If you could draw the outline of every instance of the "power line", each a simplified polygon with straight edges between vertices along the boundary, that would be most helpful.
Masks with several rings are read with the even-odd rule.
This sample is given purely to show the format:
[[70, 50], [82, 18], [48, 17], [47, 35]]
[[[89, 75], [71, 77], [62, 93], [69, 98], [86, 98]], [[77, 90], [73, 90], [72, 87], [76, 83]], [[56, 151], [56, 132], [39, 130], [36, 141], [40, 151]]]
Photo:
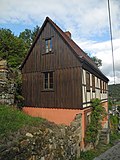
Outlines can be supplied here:
[[109, 22], [110, 33], [111, 41], [111, 47], [112, 55], [113, 69], [114, 83], [115, 85], [115, 68], [114, 59], [113, 46], [113, 41], [112, 30], [111, 17], [110, 7], [110, 3], [109, 0], [108, 1], [108, 8]]

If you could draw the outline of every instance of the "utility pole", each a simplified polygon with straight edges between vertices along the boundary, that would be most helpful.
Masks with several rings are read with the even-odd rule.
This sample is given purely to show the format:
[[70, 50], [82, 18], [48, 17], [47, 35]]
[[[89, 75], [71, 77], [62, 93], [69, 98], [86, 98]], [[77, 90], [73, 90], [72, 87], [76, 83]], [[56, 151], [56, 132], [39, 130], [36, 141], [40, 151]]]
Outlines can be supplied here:
[[110, 35], [111, 41], [111, 46], [112, 56], [113, 70], [114, 84], [115, 86], [115, 68], [114, 59], [113, 46], [113, 39], [112, 30], [111, 17], [110, 5], [110, 1], [108, 0], [108, 8], [109, 22]]

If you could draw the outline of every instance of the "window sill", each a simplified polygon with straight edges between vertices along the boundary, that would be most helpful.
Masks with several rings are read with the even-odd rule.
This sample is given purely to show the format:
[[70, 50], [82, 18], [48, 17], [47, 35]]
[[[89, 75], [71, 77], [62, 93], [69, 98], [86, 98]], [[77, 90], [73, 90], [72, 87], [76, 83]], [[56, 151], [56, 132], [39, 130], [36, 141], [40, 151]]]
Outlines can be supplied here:
[[87, 90], [87, 92], [90, 92], [90, 90]]
[[49, 51], [49, 52], [42, 53], [42, 55], [53, 54], [55, 53], [53, 51]]
[[45, 89], [40, 92], [54, 92], [54, 89]]

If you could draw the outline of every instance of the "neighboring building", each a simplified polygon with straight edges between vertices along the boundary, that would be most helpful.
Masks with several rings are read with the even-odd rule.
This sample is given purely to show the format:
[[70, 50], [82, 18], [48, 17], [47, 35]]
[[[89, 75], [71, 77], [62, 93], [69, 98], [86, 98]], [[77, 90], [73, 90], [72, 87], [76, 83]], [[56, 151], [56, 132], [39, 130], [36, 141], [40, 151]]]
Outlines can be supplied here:
[[[73, 120], [77, 114], [82, 114], [82, 138], [84, 139], [86, 127], [90, 120], [91, 105], [90, 101], [94, 98], [98, 98], [101, 99], [103, 105], [108, 111], [108, 78], [100, 71], [96, 65], [91, 59], [71, 38], [70, 32], [63, 32], [51, 19], [47, 17], [41, 28], [26, 57], [24, 61], [21, 66], [23, 81], [23, 94], [25, 101], [25, 106], [22, 108], [25, 112], [33, 116], [37, 116], [45, 118], [58, 124], [65, 124], [69, 125]], [[104, 129], [108, 127], [107, 119], [103, 124]]]

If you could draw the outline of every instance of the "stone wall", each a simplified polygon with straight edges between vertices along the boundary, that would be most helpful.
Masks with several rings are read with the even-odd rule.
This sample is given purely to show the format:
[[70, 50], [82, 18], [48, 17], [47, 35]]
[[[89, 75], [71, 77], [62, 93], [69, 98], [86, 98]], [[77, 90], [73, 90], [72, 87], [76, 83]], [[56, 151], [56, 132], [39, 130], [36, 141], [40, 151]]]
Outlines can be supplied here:
[[8, 104], [10, 105], [14, 104], [14, 93], [15, 89], [14, 84], [10, 78], [9, 74], [10, 75], [11, 74], [9, 68], [7, 66], [7, 61], [5, 60], [0, 59], [0, 104]]
[[80, 156], [80, 152], [81, 132], [81, 114], [79, 114], [71, 124], [70, 126], [66, 126], [62, 125], [59, 126], [54, 124], [47, 121], [42, 122], [37, 128], [33, 127], [29, 128], [25, 128], [21, 130], [14, 134], [10, 134], [10, 136], [1, 140], [0, 151], [0, 160], [51, 160], [73, 160]]

